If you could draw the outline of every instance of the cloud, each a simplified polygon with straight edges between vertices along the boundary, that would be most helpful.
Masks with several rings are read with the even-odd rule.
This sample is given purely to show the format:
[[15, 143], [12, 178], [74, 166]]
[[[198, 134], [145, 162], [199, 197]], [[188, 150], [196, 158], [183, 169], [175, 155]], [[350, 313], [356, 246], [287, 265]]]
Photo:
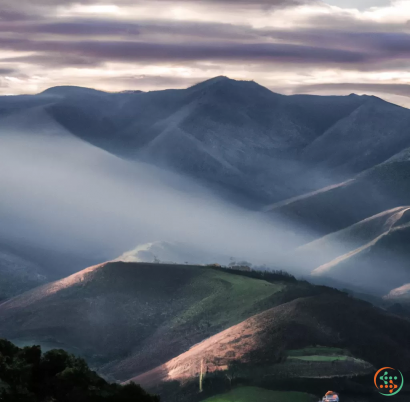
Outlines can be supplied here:
[[12, 24], [3, 23], [0, 27], [0, 32], [28, 33], [39, 34], [52, 34], [72, 36], [91, 35], [111, 36], [114, 35], [139, 35], [138, 25], [134, 23], [118, 22], [111, 20], [85, 20], [83, 21], [71, 21], [49, 22], [44, 22], [40, 21], [36, 23], [20, 24]]
[[11, 68], [0, 68], [0, 75], [8, 75], [12, 74], [16, 72], [16, 70]]
[[[238, 5], [247, 6], [290, 7], [301, 4], [305, 4], [313, 1], [305, 0], [196, 0], [195, 3], [203, 3], [216, 4], [222, 6], [231, 5], [237, 7]], [[37, 0], [35, 3], [36, 6], [52, 6], [73, 4], [92, 5], [111, 5], [113, 4], [122, 6], [123, 5], [137, 5], [147, 3], [147, 0], [65, 0]], [[192, 0], [149, 0], [150, 3], [192, 3]], [[14, 0], [4, 0], [2, 3], [2, 7], [7, 8], [13, 8], [15, 4]], [[30, 0], [19, 0], [19, 6], [32, 6], [33, 2]]]
[[157, 240], [184, 242], [217, 253], [222, 253], [263, 263], [272, 261], [275, 254], [289, 245], [285, 234], [263, 216], [223, 202], [195, 183], [178, 175], [138, 162], [127, 162], [72, 136], [52, 120], [47, 113], [38, 107], [0, 120], [1, 133], [0, 140], [0, 185], [3, 190], [0, 235], [5, 234], [10, 237], [29, 237], [40, 246], [46, 244], [60, 250], [86, 252], [90, 255], [105, 254], [105, 258], [114, 258], [137, 245]]
[[8, 63], [17, 63], [20, 65], [37, 65], [50, 68], [59, 67], [95, 67], [100, 65], [103, 63], [101, 61], [83, 56], [78, 56], [67, 54], [60, 53], [60, 54], [38, 53], [33, 55], [5, 58], [0, 60], [1, 63], [5, 62]]
[[369, 62], [376, 59], [371, 55], [355, 51], [288, 44], [270, 43], [247, 43], [243, 44], [221, 43], [161, 43], [117, 41], [35, 41], [27, 39], [9, 38], [0, 38], [0, 48], [11, 50], [48, 52], [62, 54], [68, 53], [74, 55], [108, 61], [153, 61], [160, 62], [214, 60], [237, 61], [251, 63], [255, 61], [293, 63], [312, 63], [341, 64]]

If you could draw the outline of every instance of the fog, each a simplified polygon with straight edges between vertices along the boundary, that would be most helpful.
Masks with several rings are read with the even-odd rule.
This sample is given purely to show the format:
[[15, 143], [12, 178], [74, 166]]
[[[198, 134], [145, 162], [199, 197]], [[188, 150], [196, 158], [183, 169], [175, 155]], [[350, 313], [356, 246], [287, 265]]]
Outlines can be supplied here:
[[282, 252], [302, 242], [296, 229], [292, 231], [268, 220], [266, 215], [247, 211], [218, 199], [210, 192], [187, 179], [144, 163], [125, 161], [74, 137], [50, 119], [46, 113], [40, 110], [28, 117], [16, 115], [11, 119], [0, 120], [0, 178], [1, 198], [0, 202], [1, 236], [27, 239], [36, 245], [65, 251], [84, 253], [104, 259], [113, 259], [140, 244], [157, 241], [181, 242], [211, 254], [231, 256], [238, 260], [243, 259], [259, 264], [274, 264]]

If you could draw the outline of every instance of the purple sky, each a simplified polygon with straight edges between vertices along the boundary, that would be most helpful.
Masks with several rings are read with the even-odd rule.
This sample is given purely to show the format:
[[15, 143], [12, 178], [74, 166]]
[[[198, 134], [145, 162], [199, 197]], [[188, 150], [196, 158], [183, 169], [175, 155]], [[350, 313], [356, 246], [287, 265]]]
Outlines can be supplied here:
[[373, 94], [410, 108], [410, 0], [395, 1], [383, 0], [185, 0], [178, 1], [158, 0], [80, 0], [73, 2], [66, 0], [2, 0], [0, 6], [0, 94], [36, 93], [55, 85], [80, 85], [111, 91], [131, 89], [152, 90], [168, 88], [182, 88], [215, 76], [224, 75], [237, 79], [252, 79], [279, 93], [348, 94], [352, 92]]

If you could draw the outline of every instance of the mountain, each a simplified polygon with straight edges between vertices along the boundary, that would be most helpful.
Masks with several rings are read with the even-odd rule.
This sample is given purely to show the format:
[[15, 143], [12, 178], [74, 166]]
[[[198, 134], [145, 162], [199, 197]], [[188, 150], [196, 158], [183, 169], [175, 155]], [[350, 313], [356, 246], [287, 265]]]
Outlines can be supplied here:
[[[109, 93], [81, 87], [54, 87], [32, 97], [15, 97], [11, 103], [0, 97], [0, 105], [7, 105], [4, 112], [8, 115], [42, 105], [50, 117], [72, 134], [105, 150], [125, 158], [143, 160], [160, 167], [175, 170], [194, 179], [234, 202], [253, 207], [281, 200], [335, 183], [341, 178], [361, 171], [384, 161], [410, 144], [406, 139], [406, 127], [410, 117], [410, 111], [373, 97], [363, 96], [326, 97], [302, 95], [286, 96], [274, 93], [252, 81], [237, 81], [224, 77], [217, 77], [186, 89], [144, 92]], [[360, 139], [360, 148], [347, 145], [356, 138]], [[346, 158], [345, 163], [336, 161]]]
[[367, 97], [367, 101], [354, 110], [349, 116], [341, 119], [306, 147], [304, 148], [302, 158], [314, 164], [316, 168], [336, 173], [351, 175], [365, 170], [384, 162], [391, 156], [401, 151], [409, 146], [410, 136], [410, 117], [407, 113], [403, 113], [403, 109], [396, 105], [388, 103], [376, 97]]
[[[287, 285], [293, 291], [298, 287], [289, 282], [292, 278], [280, 276], [274, 283], [235, 274], [231, 271], [207, 267], [185, 265], [113, 262], [94, 266], [61, 280], [37, 288], [14, 298], [0, 305], [0, 335], [20, 345], [38, 343], [45, 347], [61, 347], [84, 356], [104, 373], [120, 379], [125, 379], [156, 366], [181, 353], [192, 345], [261, 311], [280, 302], [288, 294]], [[308, 285], [302, 285], [301, 295], [313, 292]]]
[[72, 252], [65, 252], [32, 244], [29, 240], [22, 238], [11, 238], [7, 239], [0, 236], [0, 301], [4, 300], [46, 283], [59, 279], [78, 271], [93, 262], [93, 257]]
[[406, 267], [409, 256], [406, 248], [409, 216], [409, 207], [398, 207], [367, 218], [344, 229], [334, 232], [298, 248], [287, 256], [286, 268], [292, 272], [298, 272], [309, 280], [321, 282], [331, 284], [323, 280], [332, 279], [336, 287], [345, 287], [377, 294], [382, 296], [394, 288], [410, 280], [410, 272]]
[[401, 153], [380, 164], [373, 167], [340, 184], [327, 187], [321, 190], [310, 193], [266, 207], [265, 211], [273, 216], [279, 216], [290, 221], [297, 221], [301, 228], [309, 229], [312, 241], [330, 233], [346, 228], [365, 219], [388, 210], [408, 204], [410, 193], [409, 179], [410, 175], [410, 163], [403, 155], [401, 151]]
[[0, 246], [0, 301], [8, 298], [45, 283], [47, 280], [46, 276], [42, 273], [41, 267], [29, 260], [14, 253], [7, 248]]

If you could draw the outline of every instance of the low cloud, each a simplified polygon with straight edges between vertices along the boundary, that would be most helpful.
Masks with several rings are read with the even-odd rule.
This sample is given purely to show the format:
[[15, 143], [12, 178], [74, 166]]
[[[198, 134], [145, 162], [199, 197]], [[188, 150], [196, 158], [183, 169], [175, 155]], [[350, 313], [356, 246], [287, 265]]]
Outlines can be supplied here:
[[154, 241], [182, 242], [216, 254], [229, 255], [261, 263], [273, 261], [279, 252], [290, 246], [285, 232], [258, 214], [228, 204], [214, 197], [211, 193], [185, 178], [143, 163], [131, 163], [120, 159], [73, 137], [50, 119], [39, 107], [20, 115], [10, 116], [0, 121], [0, 127], [3, 134], [0, 139], [0, 185], [3, 191], [0, 235], [6, 235], [11, 239], [25, 237], [35, 240], [41, 246], [53, 247], [57, 250], [102, 255], [106, 258], [114, 258], [137, 245]]

